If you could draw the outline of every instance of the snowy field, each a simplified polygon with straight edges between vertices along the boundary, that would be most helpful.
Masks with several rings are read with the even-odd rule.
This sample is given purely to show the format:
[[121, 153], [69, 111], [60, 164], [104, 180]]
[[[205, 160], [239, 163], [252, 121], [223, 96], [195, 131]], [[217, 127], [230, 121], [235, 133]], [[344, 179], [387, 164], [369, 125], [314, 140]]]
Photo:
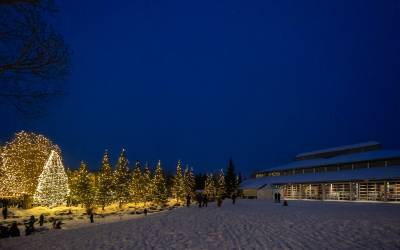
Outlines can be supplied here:
[[221, 208], [217, 208], [215, 203], [211, 203], [208, 208], [186, 207], [144, 216], [133, 215], [120, 220], [115, 218], [107, 223], [97, 220], [96, 224], [82, 224], [78, 227], [72, 227], [68, 229], [56, 230], [25, 237], [4, 239], [0, 241], [0, 249], [400, 249], [400, 204], [330, 202], [308, 201], [290, 201], [288, 207], [284, 207], [280, 204], [275, 204], [270, 201], [254, 200], [239, 200], [235, 206], [231, 205], [230, 200], [226, 200]]

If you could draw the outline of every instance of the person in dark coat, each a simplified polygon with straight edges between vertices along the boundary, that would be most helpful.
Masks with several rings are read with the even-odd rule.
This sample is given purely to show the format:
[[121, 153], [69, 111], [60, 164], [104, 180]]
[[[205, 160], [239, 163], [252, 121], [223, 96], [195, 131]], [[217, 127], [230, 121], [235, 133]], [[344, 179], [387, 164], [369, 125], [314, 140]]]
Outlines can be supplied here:
[[90, 212], [90, 223], [94, 223], [94, 217], [93, 212]]
[[29, 220], [29, 226], [34, 230], [35, 217], [32, 215]]
[[277, 197], [278, 203], [280, 203], [281, 195], [280, 193], [277, 193]]
[[6, 219], [7, 219], [8, 214], [8, 210], [7, 206], [4, 206], [2, 212], [3, 218]]
[[201, 193], [198, 193], [196, 198], [198, 203], [198, 207], [201, 208], [202, 206], [203, 198]]
[[13, 222], [9, 230], [9, 233], [11, 237], [19, 237], [20, 235], [20, 230], [19, 230], [16, 222]]
[[208, 199], [207, 194], [204, 194], [203, 199], [203, 206], [207, 207], [208, 205]]
[[39, 222], [40, 226], [43, 226], [44, 222], [44, 216], [42, 213], [39, 218]]
[[3, 238], [7, 238], [11, 235], [9, 235], [9, 231], [8, 227], [4, 226], [0, 226], [0, 239]]
[[237, 194], [233, 193], [231, 199], [232, 197], [232, 204], [234, 205], [236, 201], [237, 196], [235, 195]]
[[61, 220], [57, 222], [55, 226], [55, 229], [61, 229], [61, 225], [63, 224]]
[[186, 197], [186, 206], [189, 207], [191, 202], [191, 197], [189, 193]]
[[274, 193], [274, 202], [277, 203], [277, 193]]
[[147, 216], [148, 211], [146, 207], [144, 210], [144, 215]]
[[223, 198], [219, 197], [217, 199], [217, 206], [220, 207], [222, 206], [222, 199]]

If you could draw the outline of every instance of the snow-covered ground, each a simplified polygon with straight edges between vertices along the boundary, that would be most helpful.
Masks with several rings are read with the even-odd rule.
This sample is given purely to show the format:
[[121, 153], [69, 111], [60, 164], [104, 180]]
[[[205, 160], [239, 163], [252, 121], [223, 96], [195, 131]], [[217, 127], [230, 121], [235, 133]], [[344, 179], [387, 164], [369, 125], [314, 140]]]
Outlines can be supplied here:
[[109, 218], [110, 223], [103, 223], [99, 218], [95, 224], [82, 224], [77, 228], [55, 230], [26, 237], [4, 239], [0, 240], [0, 249], [400, 249], [400, 205], [396, 204], [305, 201], [290, 201], [288, 207], [261, 200], [238, 200], [237, 204], [233, 206], [227, 199], [221, 208], [216, 207], [215, 203], [211, 203], [208, 208], [185, 207], [150, 215], [146, 217], [142, 215], [133, 215], [131, 220], [127, 214], [121, 221]]

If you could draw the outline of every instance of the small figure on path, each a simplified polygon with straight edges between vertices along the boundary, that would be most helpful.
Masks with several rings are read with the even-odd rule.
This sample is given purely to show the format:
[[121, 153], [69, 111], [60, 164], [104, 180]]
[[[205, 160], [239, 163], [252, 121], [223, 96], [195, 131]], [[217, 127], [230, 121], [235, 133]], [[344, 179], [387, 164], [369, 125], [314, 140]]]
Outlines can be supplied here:
[[276, 193], [274, 193], [274, 202], [277, 203], [278, 198], [278, 194]]
[[20, 236], [20, 232], [19, 230], [16, 222], [13, 222], [9, 230], [9, 233], [11, 237], [18, 237]]
[[8, 227], [4, 226], [0, 226], [0, 239], [4, 238], [8, 238], [10, 235], [9, 236], [9, 231]]
[[41, 227], [43, 226], [44, 222], [44, 216], [42, 213], [39, 218], [39, 223]]
[[186, 199], [186, 206], [189, 207], [191, 202], [191, 198], [190, 194], [187, 194]]
[[8, 213], [8, 209], [6, 205], [5, 205], [2, 210], [2, 214], [4, 219], [7, 219]]
[[55, 226], [55, 229], [61, 229], [62, 222], [61, 221], [61, 220], [57, 222]]
[[52, 227], [53, 225], [53, 229], [56, 229], [57, 220], [55, 219], [53, 222]]
[[146, 207], [144, 210], [144, 215], [147, 216], [148, 211]]
[[278, 191], [277, 196], [278, 203], [280, 203], [281, 195]]
[[32, 215], [29, 220], [29, 226], [33, 231], [34, 229], [35, 217]]
[[222, 199], [223, 198], [219, 197], [217, 199], [217, 206], [220, 207], [222, 206]]
[[231, 199], [232, 197], [232, 204], [234, 205], [236, 201], [237, 196], [235, 195], [237, 194], [233, 193]]
[[197, 203], [198, 203], [198, 207], [201, 208], [202, 206], [203, 198], [201, 193], [198, 193], [196, 197]]
[[207, 207], [208, 205], [208, 198], [206, 194], [203, 196], [203, 206]]
[[90, 213], [90, 223], [94, 223], [94, 216], [92, 210]]

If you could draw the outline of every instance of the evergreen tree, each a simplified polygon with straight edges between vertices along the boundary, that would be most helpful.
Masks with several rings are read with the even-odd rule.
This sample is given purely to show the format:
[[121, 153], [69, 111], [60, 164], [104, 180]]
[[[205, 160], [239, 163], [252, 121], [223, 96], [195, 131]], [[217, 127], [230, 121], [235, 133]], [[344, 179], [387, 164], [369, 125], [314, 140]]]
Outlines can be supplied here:
[[156, 168], [152, 182], [152, 199], [155, 203], [160, 204], [165, 203], [167, 200], [167, 191], [165, 183], [165, 178], [164, 178], [162, 169], [161, 165], [161, 161], [159, 161]]
[[206, 178], [204, 191], [206, 195], [207, 195], [210, 200], [214, 199], [216, 195], [216, 188], [215, 181], [213, 175], [214, 174], [208, 174]]
[[144, 192], [143, 187], [143, 181], [140, 163], [139, 161], [136, 161], [135, 167], [133, 172], [131, 181], [130, 186], [131, 197], [134, 202], [136, 203], [142, 201], [143, 201]]
[[94, 194], [94, 190], [93, 185], [87, 165], [82, 161], [80, 165], [80, 166], [77, 179], [77, 192], [78, 200], [85, 208], [89, 209], [91, 208], [93, 204], [95, 199]]
[[147, 163], [146, 163], [143, 171], [142, 178], [142, 182], [143, 198], [144, 203], [149, 202], [152, 200], [152, 175]]
[[237, 188], [237, 177], [235, 173], [234, 165], [232, 159], [229, 159], [229, 161], [225, 177], [225, 194], [227, 197], [231, 197], [234, 192], [236, 192]]
[[34, 194], [34, 203], [37, 204], [47, 206], [53, 206], [61, 204], [65, 202], [67, 197], [69, 194], [68, 178], [63, 166], [60, 155], [56, 151], [52, 150], [48, 159], [38, 180], [38, 185], [35, 193]]
[[219, 198], [224, 198], [226, 194], [225, 193], [225, 179], [223, 170], [221, 168], [221, 170], [217, 178], [216, 185], [216, 197]]
[[184, 178], [182, 171], [181, 163], [179, 160], [177, 165], [176, 172], [176, 173], [174, 177], [173, 182], [172, 192], [174, 197], [176, 198], [177, 202], [184, 199], [185, 197], [185, 188], [184, 183], [185, 185]]
[[187, 165], [184, 172], [184, 184], [185, 196], [190, 195], [193, 197], [194, 197], [195, 180], [195, 176], [194, 176], [192, 168], [189, 169], [189, 168]]
[[129, 164], [128, 159], [127, 159], [125, 150], [123, 149], [119, 157], [114, 174], [115, 199], [118, 202], [120, 209], [124, 203], [128, 202], [130, 197], [129, 184], [130, 180], [128, 164]]
[[102, 164], [100, 172], [98, 179], [98, 188], [97, 199], [99, 206], [100, 204], [102, 208], [104, 211], [104, 207], [112, 203], [113, 199], [113, 174], [111, 164], [109, 158], [108, 151], [106, 150], [103, 156]]
[[79, 170], [67, 170], [68, 182], [70, 190], [70, 192], [68, 200], [68, 204], [71, 205], [77, 205], [79, 202], [79, 198], [78, 185]]

